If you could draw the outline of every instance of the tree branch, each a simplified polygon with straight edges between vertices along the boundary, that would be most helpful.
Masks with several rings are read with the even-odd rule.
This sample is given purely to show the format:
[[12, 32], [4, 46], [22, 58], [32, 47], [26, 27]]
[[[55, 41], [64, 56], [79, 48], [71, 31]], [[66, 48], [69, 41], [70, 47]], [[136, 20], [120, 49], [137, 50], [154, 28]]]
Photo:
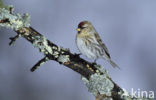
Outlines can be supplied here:
[[11, 40], [10, 45], [16, 41], [19, 37], [23, 37], [24, 38], [31, 43], [34, 47], [38, 48], [40, 52], [44, 54], [45, 57], [32, 67], [31, 71], [35, 71], [39, 66], [50, 60], [53, 60], [77, 72], [81, 75], [82, 75], [82, 79], [88, 88], [89, 92], [91, 92], [96, 98], [96, 100], [149, 100], [151, 99], [138, 98], [134, 98], [127, 93], [116, 84], [111, 78], [106, 71], [103, 66], [95, 64], [96, 63], [91, 63], [79, 57], [80, 56], [76, 54], [72, 54], [69, 50], [58, 46], [50, 41], [34, 29], [30, 26], [30, 17], [28, 14], [24, 14], [23, 16], [19, 14], [15, 14], [14, 15], [13, 10], [2, 8], [0, 8], [0, 26], [4, 27], [9, 28], [15, 31], [18, 34], [14, 37], [10, 38]]

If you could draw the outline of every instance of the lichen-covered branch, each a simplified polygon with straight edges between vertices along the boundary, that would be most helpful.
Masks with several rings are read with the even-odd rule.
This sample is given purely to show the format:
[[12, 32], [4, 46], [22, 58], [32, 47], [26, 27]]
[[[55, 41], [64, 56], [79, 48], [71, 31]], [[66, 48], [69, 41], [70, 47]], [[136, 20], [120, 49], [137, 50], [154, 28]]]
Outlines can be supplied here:
[[38, 32], [30, 26], [30, 17], [28, 14], [24, 14], [23, 16], [19, 14], [14, 14], [12, 9], [14, 8], [10, 7], [10, 9], [0, 8], [0, 26], [3, 27], [9, 28], [15, 31], [18, 34], [14, 37], [9, 38], [11, 39], [10, 45], [15, 42], [18, 38], [22, 37], [24, 38], [31, 43], [34, 47], [38, 48], [40, 52], [44, 54], [45, 57], [43, 58], [34, 65], [34, 67], [32, 67], [31, 71], [35, 71], [38, 67], [50, 60], [53, 60], [77, 72], [81, 75], [82, 75], [82, 79], [88, 88], [89, 92], [91, 92], [96, 98], [96, 100], [147, 100], [143, 98], [133, 98], [128, 94], [127, 94], [111, 79], [107, 71], [100, 65], [94, 64], [96, 63], [91, 63], [79, 57], [80, 56], [76, 54], [72, 54], [68, 49], [61, 48], [63, 47], [58, 46], [50, 41], [45, 37]]

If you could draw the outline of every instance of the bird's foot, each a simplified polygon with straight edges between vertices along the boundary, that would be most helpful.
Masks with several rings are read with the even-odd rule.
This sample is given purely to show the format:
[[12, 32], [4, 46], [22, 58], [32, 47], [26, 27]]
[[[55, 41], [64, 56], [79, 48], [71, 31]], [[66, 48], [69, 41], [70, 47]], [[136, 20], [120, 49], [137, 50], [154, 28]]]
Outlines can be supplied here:
[[75, 53], [74, 56], [76, 57], [80, 57], [81, 53], [77, 53], [79, 54]]

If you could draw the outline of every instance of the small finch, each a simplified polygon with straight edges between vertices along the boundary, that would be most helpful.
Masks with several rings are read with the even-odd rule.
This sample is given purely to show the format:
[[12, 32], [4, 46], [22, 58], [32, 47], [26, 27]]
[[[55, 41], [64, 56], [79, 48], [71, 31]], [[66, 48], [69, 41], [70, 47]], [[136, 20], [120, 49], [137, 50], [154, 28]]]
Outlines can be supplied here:
[[119, 68], [111, 59], [110, 55], [106, 46], [102, 41], [100, 38], [100, 37], [92, 24], [88, 21], [83, 21], [79, 23], [77, 30], [78, 31], [76, 37], [76, 43], [78, 48], [80, 52], [88, 58], [93, 59], [95, 63], [98, 58], [102, 58], [108, 61], [114, 68], [117, 67]]

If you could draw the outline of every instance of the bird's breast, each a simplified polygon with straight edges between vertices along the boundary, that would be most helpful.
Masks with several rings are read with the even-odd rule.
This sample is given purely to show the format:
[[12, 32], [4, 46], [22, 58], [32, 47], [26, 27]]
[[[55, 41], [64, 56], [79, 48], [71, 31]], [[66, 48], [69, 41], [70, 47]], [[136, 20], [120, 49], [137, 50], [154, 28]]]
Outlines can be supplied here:
[[76, 43], [78, 48], [81, 53], [91, 59], [95, 59], [98, 57], [92, 52], [91, 47], [91, 41], [89, 41], [89, 40], [85, 38], [81, 38], [77, 37], [76, 39]]

